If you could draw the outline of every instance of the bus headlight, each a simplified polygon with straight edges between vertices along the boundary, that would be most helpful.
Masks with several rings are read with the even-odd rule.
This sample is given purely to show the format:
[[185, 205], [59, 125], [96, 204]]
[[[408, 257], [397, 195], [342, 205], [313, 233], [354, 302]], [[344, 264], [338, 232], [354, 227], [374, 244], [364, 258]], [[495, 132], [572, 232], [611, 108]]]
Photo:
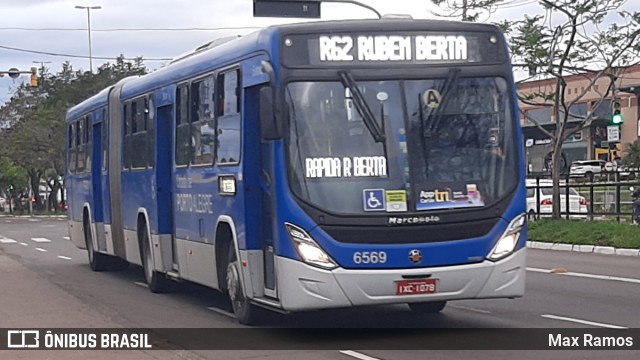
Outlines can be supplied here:
[[526, 214], [522, 214], [513, 219], [490, 253], [488, 260], [497, 261], [511, 254], [514, 250], [519, 240], [521, 232], [526, 222]]
[[290, 238], [291, 238], [298, 253], [305, 263], [328, 270], [335, 269], [337, 265], [329, 256], [315, 241], [306, 231], [294, 225], [287, 223], [285, 223], [286, 228]]

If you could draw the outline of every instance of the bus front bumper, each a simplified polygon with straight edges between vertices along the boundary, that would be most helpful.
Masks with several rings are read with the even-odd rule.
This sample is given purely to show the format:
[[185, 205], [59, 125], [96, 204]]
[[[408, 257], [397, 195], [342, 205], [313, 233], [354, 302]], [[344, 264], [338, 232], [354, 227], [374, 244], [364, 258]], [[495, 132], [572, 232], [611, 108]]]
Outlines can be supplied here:
[[[329, 271], [313, 267], [299, 261], [281, 257], [277, 258], [277, 276], [279, 297], [283, 308], [288, 311], [297, 311], [358, 306], [469, 299], [500, 298], [522, 297], [524, 293], [526, 266], [526, 248], [522, 248], [510, 256], [497, 262], [486, 261], [467, 265], [411, 269], [369, 269], [359, 270], [339, 268]], [[397, 295], [397, 282], [410, 278], [423, 276], [429, 274], [429, 279], [436, 279], [436, 292], [427, 294]]]

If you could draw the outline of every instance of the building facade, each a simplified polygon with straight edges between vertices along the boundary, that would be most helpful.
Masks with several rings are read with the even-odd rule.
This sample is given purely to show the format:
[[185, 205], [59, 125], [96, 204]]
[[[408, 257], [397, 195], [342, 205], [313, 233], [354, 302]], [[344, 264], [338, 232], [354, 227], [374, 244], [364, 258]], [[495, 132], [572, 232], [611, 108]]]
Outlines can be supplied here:
[[[640, 64], [620, 69], [616, 84], [616, 92], [611, 92], [603, 98], [609, 84], [609, 78], [601, 78], [591, 87], [591, 74], [572, 75], [565, 77], [567, 84], [565, 95], [565, 104], [578, 99], [569, 110], [570, 116], [567, 128], [577, 130], [562, 143], [562, 172], [567, 171], [572, 161], [600, 159], [608, 161], [619, 160], [623, 155], [624, 144], [632, 142], [640, 138], [640, 117], [638, 111], [638, 95], [640, 95]], [[524, 135], [524, 144], [529, 174], [549, 173], [551, 157], [551, 138], [540, 127], [553, 134], [556, 130], [555, 110], [553, 106], [537, 106], [520, 102], [521, 118]], [[536, 94], [554, 94], [556, 86], [556, 78], [530, 81], [518, 85], [518, 91], [521, 96], [532, 96]], [[619, 103], [624, 122], [619, 128], [620, 138], [619, 142], [609, 142], [607, 128], [610, 124], [614, 103]], [[575, 129], [584, 123], [583, 119], [590, 113], [594, 113], [589, 126], [579, 129]], [[532, 98], [530, 102], [541, 103], [540, 99]], [[562, 109], [560, 109], [560, 117], [564, 116]]]

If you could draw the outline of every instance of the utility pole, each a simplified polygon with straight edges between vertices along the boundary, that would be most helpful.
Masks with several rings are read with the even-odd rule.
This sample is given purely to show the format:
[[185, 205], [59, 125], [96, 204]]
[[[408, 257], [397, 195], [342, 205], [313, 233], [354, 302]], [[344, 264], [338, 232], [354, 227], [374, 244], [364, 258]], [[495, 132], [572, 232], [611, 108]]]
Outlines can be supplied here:
[[93, 73], [92, 56], [91, 30], [91, 21], [90, 10], [96, 10], [101, 9], [101, 6], [84, 6], [76, 5], [75, 8], [78, 9], [86, 9], [87, 11], [88, 34], [89, 50], [90, 71]]

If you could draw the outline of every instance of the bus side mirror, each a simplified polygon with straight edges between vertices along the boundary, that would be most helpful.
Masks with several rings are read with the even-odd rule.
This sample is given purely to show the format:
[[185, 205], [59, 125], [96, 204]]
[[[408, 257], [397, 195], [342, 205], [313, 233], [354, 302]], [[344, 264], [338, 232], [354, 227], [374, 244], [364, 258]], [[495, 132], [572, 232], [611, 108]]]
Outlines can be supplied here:
[[282, 136], [279, 125], [274, 108], [275, 108], [274, 103], [273, 90], [271, 86], [266, 86], [260, 89], [259, 110], [261, 136], [263, 140], [279, 140]]

